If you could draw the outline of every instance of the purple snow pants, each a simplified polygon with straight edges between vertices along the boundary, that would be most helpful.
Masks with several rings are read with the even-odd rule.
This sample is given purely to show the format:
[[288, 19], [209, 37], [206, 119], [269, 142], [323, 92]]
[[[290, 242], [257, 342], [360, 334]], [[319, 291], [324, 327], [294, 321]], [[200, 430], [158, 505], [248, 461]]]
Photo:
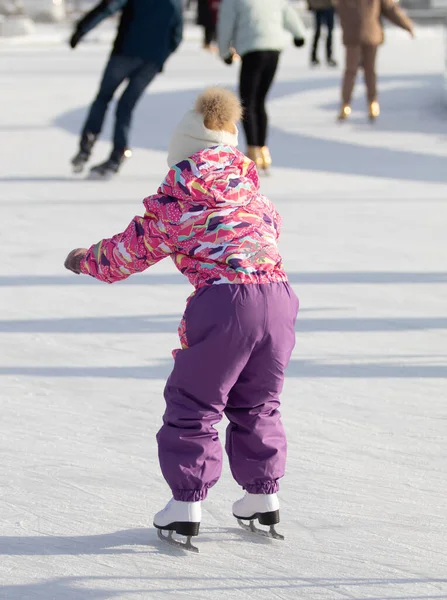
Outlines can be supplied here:
[[298, 299], [288, 283], [242, 285], [232, 284], [214, 285], [201, 288], [190, 300], [184, 315], [188, 347], [177, 352], [174, 368], [165, 387], [166, 410], [163, 419], [163, 424], [157, 435], [161, 470], [177, 501], [197, 501], [205, 498], [209, 488], [219, 480], [222, 467], [222, 450], [215, 427], [225, 413], [229, 421], [226, 439], [226, 448], [233, 477], [249, 493], [269, 494], [278, 491], [278, 479], [284, 475], [286, 455], [286, 439], [279, 411], [279, 396], [283, 387], [284, 373], [295, 344], [295, 325], [298, 309]]

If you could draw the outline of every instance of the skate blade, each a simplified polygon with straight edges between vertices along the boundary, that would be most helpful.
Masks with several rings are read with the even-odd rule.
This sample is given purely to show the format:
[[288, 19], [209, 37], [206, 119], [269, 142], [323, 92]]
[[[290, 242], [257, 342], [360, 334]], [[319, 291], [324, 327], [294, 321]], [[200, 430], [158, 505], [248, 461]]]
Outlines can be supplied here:
[[276, 530], [274, 525], [271, 525], [269, 530], [263, 530], [256, 527], [253, 520], [250, 521], [248, 525], [240, 519], [236, 519], [241, 528], [251, 533], [265, 537], [279, 540], [283, 540], [285, 539], [283, 535], [279, 534]]
[[199, 549], [191, 543], [191, 536], [187, 536], [186, 542], [182, 542], [173, 538], [173, 531], [169, 530], [167, 537], [163, 533], [162, 534], [163, 530], [157, 528], [158, 538], [172, 546], [191, 552], [195, 553], [199, 553]]

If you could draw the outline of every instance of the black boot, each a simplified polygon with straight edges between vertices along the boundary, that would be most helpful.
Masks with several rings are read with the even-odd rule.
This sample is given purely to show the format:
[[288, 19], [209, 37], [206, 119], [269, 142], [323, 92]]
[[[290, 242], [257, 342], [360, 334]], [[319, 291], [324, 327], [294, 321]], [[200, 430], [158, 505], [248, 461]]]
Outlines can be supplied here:
[[337, 67], [338, 65], [338, 63], [331, 57], [330, 56], [327, 60], [327, 62], [328, 66], [333, 67]]
[[108, 160], [94, 167], [90, 171], [90, 178], [95, 179], [108, 179], [118, 172], [120, 168], [124, 161], [132, 156], [132, 153], [130, 149], [123, 150], [113, 150]]
[[80, 173], [83, 169], [85, 164], [89, 159], [94, 145], [97, 138], [96, 134], [90, 133], [84, 133], [81, 138], [80, 143], [80, 147], [79, 151], [76, 156], [72, 159], [73, 171], [76, 173]]

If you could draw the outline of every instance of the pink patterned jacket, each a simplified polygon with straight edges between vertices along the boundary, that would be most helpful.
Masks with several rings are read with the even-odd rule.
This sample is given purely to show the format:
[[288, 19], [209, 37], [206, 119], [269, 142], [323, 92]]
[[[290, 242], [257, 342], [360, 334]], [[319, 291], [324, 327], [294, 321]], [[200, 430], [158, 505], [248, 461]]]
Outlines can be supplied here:
[[105, 239], [90, 248], [81, 263], [81, 271], [105, 282], [112, 283], [144, 270], [167, 256], [171, 256], [176, 266], [189, 280], [196, 289], [206, 285], [234, 283], [239, 284], [261, 284], [287, 280], [277, 246], [281, 220], [272, 203], [259, 193], [259, 181], [255, 164], [232, 146], [218, 146], [200, 152], [171, 168], [157, 193], [143, 200], [146, 211], [143, 217], [136, 216], [125, 230], [109, 239]]

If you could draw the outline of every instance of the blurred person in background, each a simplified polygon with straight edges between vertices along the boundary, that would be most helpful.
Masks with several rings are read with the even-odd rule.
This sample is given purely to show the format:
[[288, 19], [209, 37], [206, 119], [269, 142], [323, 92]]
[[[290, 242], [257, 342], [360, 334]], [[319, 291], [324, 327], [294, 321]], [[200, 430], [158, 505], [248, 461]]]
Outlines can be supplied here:
[[318, 58], [318, 47], [322, 26], [325, 25], [327, 29], [326, 46], [326, 60], [328, 65], [332, 67], [338, 66], [336, 62], [333, 58], [332, 45], [332, 39], [335, 17], [335, 11], [333, 3], [333, 0], [308, 0], [308, 7], [314, 14], [315, 29], [311, 57], [311, 66], [317, 66], [321, 64]]
[[162, 69], [170, 54], [176, 50], [182, 40], [183, 17], [181, 0], [103, 0], [76, 24], [75, 30], [70, 40], [70, 47], [75, 48], [83, 36], [108, 17], [122, 10], [118, 30], [111, 54], [105, 69], [98, 93], [92, 105], [82, 130], [79, 151], [72, 161], [74, 172], [81, 172], [85, 164], [89, 159], [95, 142], [101, 131], [108, 106], [119, 86], [126, 80], [127, 84], [117, 104], [112, 151], [108, 160], [91, 169], [92, 177], [105, 178], [117, 172], [125, 158], [131, 156], [128, 141], [133, 110], [149, 84]]
[[407, 31], [414, 37], [413, 23], [403, 10], [392, 0], [337, 0], [337, 7], [343, 34], [343, 43], [346, 48], [346, 55], [345, 70], [342, 85], [342, 103], [338, 118], [341, 122], [345, 120], [351, 115], [351, 100], [358, 68], [362, 65], [364, 72], [367, 95], [368, 109], [368, 117], [372, 122], [380, 115], [380, 107], [377, 97], [377, 88], [375, 66], [378, 46], [384, 42], [384, 33], [382, 25], [382, 16]]
[[197, 24], [203, 27], [204, 33], [203, 48], [214, 53], [216, 49], [215, 43], [216, 41], [217, 16], [219, 10], [220, 0], [198, 0]]
[[291, 33], [298, 48], [305, 44], [305, 27], [297, 12], [287, 0], [222, 0], [219, 13], [217, 26], [219, 53], [226, 64], [232, 64], [237, 53], [242, 59], [240, 74], [239, 92], [243, 108], [243, 123], [247, 144], [247, 155], [261, 170], [268, 171], [272, 162], [270, 152], [267, 146], [268, 120], [265, 103], [267, 95], [273, 82], [277, 70], [280, 54], [289, 43]]

